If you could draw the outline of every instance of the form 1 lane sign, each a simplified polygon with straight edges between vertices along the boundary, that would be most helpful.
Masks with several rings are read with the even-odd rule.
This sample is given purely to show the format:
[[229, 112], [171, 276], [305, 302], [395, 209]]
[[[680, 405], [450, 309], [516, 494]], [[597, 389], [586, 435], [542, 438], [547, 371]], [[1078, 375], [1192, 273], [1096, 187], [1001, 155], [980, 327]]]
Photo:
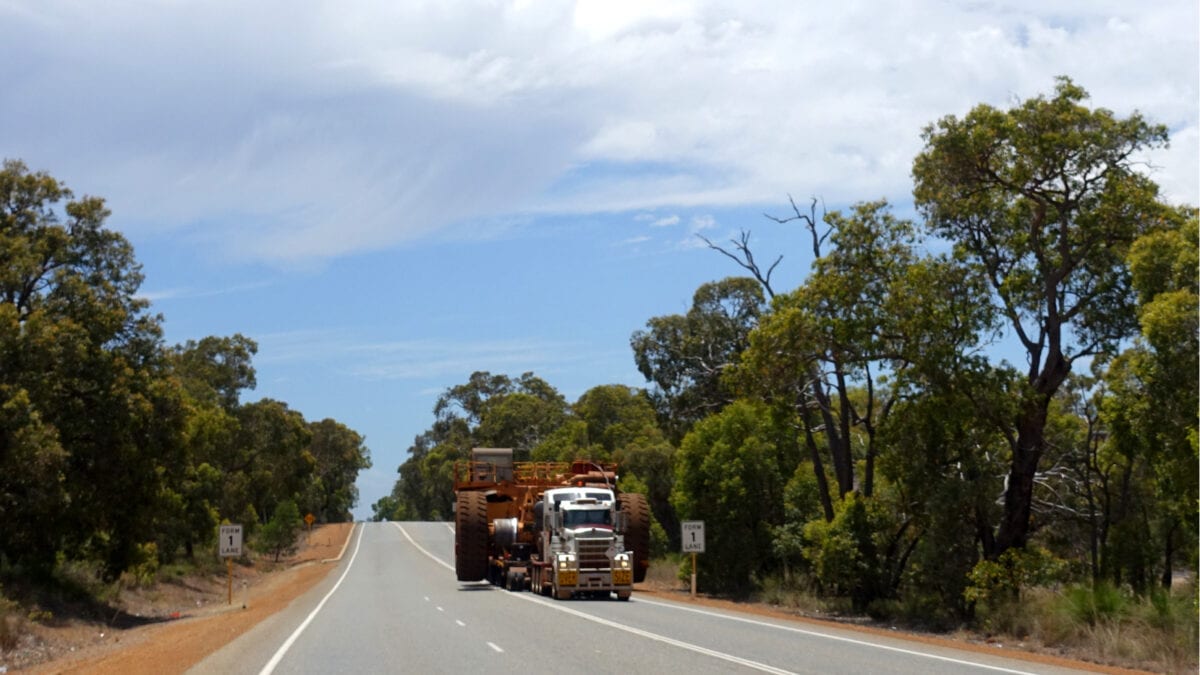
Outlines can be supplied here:
[[238, 557], [242, 555], [242, 527], [239, 523], [229, 525], [221, 525], [219, 532], [219, 557]]
[[682, 521], [681, 527], [682, 553], [705, 553], [705, 536], [704, 521]]

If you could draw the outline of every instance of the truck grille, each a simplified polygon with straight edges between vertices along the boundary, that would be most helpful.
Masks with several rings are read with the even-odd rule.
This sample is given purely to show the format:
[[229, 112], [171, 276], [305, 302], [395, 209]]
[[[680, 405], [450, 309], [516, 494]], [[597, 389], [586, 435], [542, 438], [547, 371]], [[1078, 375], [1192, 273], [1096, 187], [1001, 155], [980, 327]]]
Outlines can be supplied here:
[[610, 569], [611, 562], [606, 552], [613, 542], [612, 536], [604, 536], [597, 538], [576, 538], [578, 562], [580, 569]]

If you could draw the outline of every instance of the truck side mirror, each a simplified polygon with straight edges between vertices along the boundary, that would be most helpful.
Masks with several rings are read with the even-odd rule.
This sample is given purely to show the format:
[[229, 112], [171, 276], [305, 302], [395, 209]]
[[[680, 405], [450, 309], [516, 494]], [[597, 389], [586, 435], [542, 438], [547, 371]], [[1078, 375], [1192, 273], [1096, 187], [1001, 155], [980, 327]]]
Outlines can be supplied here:
[[616, 511], [615, 518], [614, 527], [617, 532], [626, 532], [628, 525], [628, 514], [623, 511]]

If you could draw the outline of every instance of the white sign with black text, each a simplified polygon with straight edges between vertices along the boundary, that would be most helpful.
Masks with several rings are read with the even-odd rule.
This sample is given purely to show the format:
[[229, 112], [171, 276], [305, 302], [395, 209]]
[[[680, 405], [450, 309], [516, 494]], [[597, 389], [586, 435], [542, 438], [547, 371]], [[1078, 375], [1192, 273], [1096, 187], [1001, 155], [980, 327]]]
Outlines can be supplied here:
[[242, 555], [242, 544], [243, 538], [242, 525], [238, 524], [232, 524], [228, 525], [221, 525], [219, 531], [219, 557], [238, 557]]
[[705, 532], [704, 521], [682, 521], [681, 526], [682, 552], [687, 553], [705, 553]]

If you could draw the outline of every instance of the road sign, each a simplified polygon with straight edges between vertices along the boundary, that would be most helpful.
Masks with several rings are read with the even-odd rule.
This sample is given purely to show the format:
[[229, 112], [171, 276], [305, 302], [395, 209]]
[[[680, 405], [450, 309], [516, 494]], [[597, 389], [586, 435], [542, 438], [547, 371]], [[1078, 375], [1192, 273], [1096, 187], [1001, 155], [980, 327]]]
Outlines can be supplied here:
[[229, 525], [221, 525], [219, 532], [219, 557], [238, 557], [242, 555], [242, 546], [243, 536], [242, 527], [239, 523]]
[[704, 521], [682, 521], [681, 527], [682, 553], [705, 553], [705, 530]]
[[312, 513], [308, 513], [304, 518], [305, 523], [311, 528], [312, 525], [315, 521], [315, 517]]

